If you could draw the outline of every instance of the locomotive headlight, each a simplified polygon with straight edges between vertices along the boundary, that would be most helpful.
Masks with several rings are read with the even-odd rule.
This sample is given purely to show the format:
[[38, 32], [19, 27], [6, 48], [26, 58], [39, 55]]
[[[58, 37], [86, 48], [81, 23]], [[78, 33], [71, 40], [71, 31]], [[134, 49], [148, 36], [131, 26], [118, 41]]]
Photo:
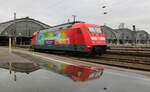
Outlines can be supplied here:
[[87, 48], [91, 48], [92, 47], [88, 45]]

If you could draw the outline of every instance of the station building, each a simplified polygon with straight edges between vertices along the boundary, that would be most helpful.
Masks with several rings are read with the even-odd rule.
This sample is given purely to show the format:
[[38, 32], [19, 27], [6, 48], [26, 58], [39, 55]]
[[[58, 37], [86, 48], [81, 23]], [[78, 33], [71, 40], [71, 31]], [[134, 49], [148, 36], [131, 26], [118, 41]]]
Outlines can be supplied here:
[[117, 36], [115, 31], [113, 31], [115, 30], [107, 26], [102, 26], [102, 30], [103, 32], [106, 36], [107, 43], [112, 44], [117, 44]]
[[134, 40], [134, 32], [131, 30], [127, 28], [122, 28], [120, 29], [114, 29], [115, 33], [116, 33], [117, 41], [118, 44], [132, 44]]
[[30, 44], [30, 41], [32, 36], [34, 32], [44, 29], [50, 28], [50, 26], [34, 19], [28, 18], [30, 17], [27, 17], [18, 19], [14, 20], [16, 21], [12, 20], [6, 22], [0, 23], [0, 45], [8, 45], [8, 39], [10, 35], [13, 39], [14, 35], [16, 38], [16, 44], [19, 44], [26, 45]]
[[133, 31], [133, 30], [127, 28], [113, 29], [105, 25], [103, 27], [102, 25], [102, 30], [106, 36], [107, 42], [109, 44], [116, 44], [123, 45], [127, 45], [138, 44], [136, 45], [150, 44], [150, 33], [149, 35], [146, 31], [142, 30]]
[[149, 44], [150, 38], [149, 39], [150, 36], [147, 32], [143, 30], [140, 30], [136, 32], [136, 40], [137, 44]]

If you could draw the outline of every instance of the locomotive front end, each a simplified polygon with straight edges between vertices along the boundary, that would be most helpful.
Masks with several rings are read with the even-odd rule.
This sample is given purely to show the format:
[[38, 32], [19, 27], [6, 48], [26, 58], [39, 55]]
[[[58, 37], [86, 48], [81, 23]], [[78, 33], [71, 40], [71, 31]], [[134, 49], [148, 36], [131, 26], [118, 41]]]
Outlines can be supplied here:
[[95, 55], [98, 54], [99, 55], [103, 54], [106, 50], [107, 49], [107, 45], [105, 35], [102, 31], [100, 26], [96, 25], [88, 25], [88, 29], [89, 39], [89, 45], [88, 45], [86, 50], [91, 54]]

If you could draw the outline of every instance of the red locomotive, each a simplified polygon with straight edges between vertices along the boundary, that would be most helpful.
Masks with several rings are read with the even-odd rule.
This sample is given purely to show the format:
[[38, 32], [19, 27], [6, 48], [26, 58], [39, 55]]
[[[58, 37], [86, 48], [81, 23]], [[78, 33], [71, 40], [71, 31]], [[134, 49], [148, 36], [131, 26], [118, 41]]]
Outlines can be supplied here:
[[55, 26], [51, 28], [39, 31], [40, 32], [35, 32], [33, 35], [32, 44], [32, 48], [36, 50], [36, 49], [51, 50], [58, 50], [72, 52], [82, 52], [87, 53], [91, 55], [101, 54], [106, 51], [107, 46], [105, 36], [101, 29], [101, 26], [100, 26], [93, 24], [89, 24], [82, 22], [71, 22], [73, 23], [68, 23]]

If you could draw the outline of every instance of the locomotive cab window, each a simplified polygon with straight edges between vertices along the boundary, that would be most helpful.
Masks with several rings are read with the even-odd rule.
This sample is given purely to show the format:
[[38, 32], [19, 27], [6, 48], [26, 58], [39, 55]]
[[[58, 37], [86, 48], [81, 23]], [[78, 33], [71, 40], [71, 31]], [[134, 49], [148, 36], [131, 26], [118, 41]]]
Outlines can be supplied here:
[[102, 33], [101, 28], [98, 28], [90, 27], [88, 28], [90, 33], [94, 33], [98, 34]]
[[102, 33], [101, 28], [95, 28], [96, 33]]
[[78, 34], [81, 34], [82, 33], [80, 28], [78, 28], [77, 31]]
[[96, 33], [94, 28], [92, 27], [87, 28], [89, 29], [90, 33]]

